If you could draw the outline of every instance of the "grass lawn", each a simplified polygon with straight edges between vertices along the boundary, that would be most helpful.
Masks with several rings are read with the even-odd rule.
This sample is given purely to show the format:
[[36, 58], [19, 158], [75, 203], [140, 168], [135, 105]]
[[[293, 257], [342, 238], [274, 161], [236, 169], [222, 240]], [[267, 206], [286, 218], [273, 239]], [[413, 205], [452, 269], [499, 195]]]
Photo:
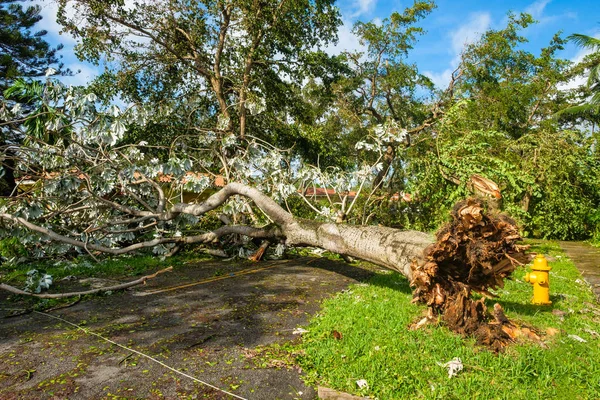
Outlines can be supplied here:
[[[411, 290], [406, 279], [399, 274], [380, 272], [366, 284], [358, 284], [324, 302], [322, 310], [311, 322], [300, 346], [303, 354], [299, 359], [309, 384], [327, 386], [341, 391], [382, 399], [428, 398], [432, 399], [600, 399], [600, 337], [600, 306], [574, 266], [564, 255], [558, 246], [550, 242], [533, 246], [532, 250], [553, 256], [550, 283], [553, 305], [549, 307], [531, 306], [532, 286], [522, 280], [526, 269], [517, 270], [513, 281], [509, 281], [504, 289], [498, 291], [500, 303], [510, 319], [533, 326], [543, 333], [548, 328], [560, 329], [560, 333], [546, 337], [547, 349], [532, 343], [516, 344], [508, 347], [504, 353], [497, 355], [439, 326], [429, 326], [417, 331], [409, 331], [406, 327], [421, 316], [425, 308], [411, 303]], [[455, 377], [449, 379], [447, 369], [437, 364], [447, 362], [460, 356], [465, 368]], [[365, 379], [369, 387], [359, 388], [356, 381]], [[342, 334], [341, 340], [334, 337], [333, 330]]]

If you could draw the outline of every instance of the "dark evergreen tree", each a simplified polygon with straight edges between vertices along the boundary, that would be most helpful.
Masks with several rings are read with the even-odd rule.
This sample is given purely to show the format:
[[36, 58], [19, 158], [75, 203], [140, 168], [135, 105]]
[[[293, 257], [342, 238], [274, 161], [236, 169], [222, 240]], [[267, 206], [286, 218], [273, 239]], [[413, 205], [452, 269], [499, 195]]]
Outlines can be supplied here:
[[56, 53], [61, 49], [62, 45], [52, 48], [44, 38], [48, 31], [32, 31], [33, 26], [42, 19], [39, 5], [23, 7], [22, 0], [0, 0], [0, 89], [5, 90], [15, 78], [43, 76], [46, 70], [52, 65], [57, 65], [59, 70], [62, 66]]
[[[63, 66], [57, 53], [62, 47], [62, 44], [52, 48], [44, 38], [48, 31], [43, 30], [37, 31], [31, 30], [42, 18], [39, 5], [23, 6], [19, 0], [0, 0], [0, 101], [5, 102], [4, 91], [19, 77], [36, 77], [43, 76], [48, 68], [53, 65], [59, 73]], [[0, 148], [2, 148], [2, 177], [0, 181], [0, 196], [9, 196], [13, 194], [16, 186], [14, 174], [15, 164], [13, 146], [19, 142], [10, 126], [3, 125], [0, 119]]]

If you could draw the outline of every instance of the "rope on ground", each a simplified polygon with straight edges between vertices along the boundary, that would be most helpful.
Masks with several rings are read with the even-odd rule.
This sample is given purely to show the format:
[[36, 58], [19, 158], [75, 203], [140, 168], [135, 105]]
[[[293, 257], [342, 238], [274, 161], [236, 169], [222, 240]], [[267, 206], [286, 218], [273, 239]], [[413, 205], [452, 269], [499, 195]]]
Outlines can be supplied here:
[[176, 369], [146, 354], [113, 341], [103, 336], [57, 316], [37, 311], [32, 312], [61, 321], [78, 329], [89, 335], [95, 336], [103, 340], [116, 346], [149, 359], [154, 362], [180, 375], [190, 379], [196, 382], [228, 395], [234, 398], [242, 400], [249, 400], [242, 397], [210, 384], [201, 380]]
[[252, 269], [247, 269], [243, 270], [233, 273], [227, 275], [214, 277], [199, 281], [187, 284], [174, 286], [156, 290], [152, 291], [143, 292], [139, 292], [134, 295], [139, 296], [145, 296], [162, 293], [195, 286], [207, 283], [226, 279], [244, 275], [258, 272], [276, 267], [280, 265], [283, 261], [280, 261], [274, 264], [264, 267]]

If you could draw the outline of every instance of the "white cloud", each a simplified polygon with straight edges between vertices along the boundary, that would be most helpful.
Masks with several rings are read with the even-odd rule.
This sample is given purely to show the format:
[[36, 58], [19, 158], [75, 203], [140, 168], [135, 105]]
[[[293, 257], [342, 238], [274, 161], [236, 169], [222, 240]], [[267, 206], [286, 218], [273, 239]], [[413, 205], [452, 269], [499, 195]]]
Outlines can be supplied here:
[[447, 86], [450, 81], [452, 76], [453, 68], [448, 68], [443, 71], [439, 73], [434, 72], [430, 71], [424, 71], [424, 75], [431, 79], [431, 81], [435, 84], [437, 88], [443, 88], [447, 87]]
[[484, 32], [488, 30], [491, 24], [491, 15], [487, 12], [480, 12], [471, 14], [468, 21], [457, 29], [449, 33], [451, 44], [449, 50], [453, 57], [448, 68], [440, 72], [424, 71], [424, 75], [428, 76], [438, 88], [445, 88], [451, 80], [452, 73], [460, 63], [460, 57], [462, 52], [466, 45], [473, 43], [479, 39]]
[[451, 38], [452, 50], [456, 56], [460, 54], [465, 46], [474, 42], [488, 29], [491, 23], [491, 17], [489, 12], [480, 12], [471, 14], [469, 20], [463, 25], [453, 32], [451, 34]]
[[526, 13], [530, 14], [533, 18], [537, 19], [541, 19], [543, 15], [543, 13], [548, 3], [550, 3], [550, 0], [539, 0], [529, 5], [525, 10]]
[[[565, 84], [560, 85], [558, 88], [561, 90], [567, 90], [574, 89], [586, 84], [587, 80], [587, 75], [581, 75], [575, 77]], [[581, 48], [576, 54], [570, 61], [576, 64], [582, 62], [585, 57], [593, 52], [591, 51], [593, 50]], [[600, 40], [600, 33], [595, 35], [590, 35]]]
[[353, 51], [366, 52], [366, 47], [360, 43], [359, 39], [352, 31], [352, 27], [353, 23], [348, 20], [344, 20], [342, 25], [338, 28], [338, 42], [336, 45], [332, 44], [329, 45], [323, 50], [327, 53], [331, 55], [335, 55], [339, 54], [344, 51], [355, 52]]
[[95, 67], [80, 63], [72, 63], [64, 66], [74, 72], [74, 76], [70, 76], [56, 77], [66, 85], [81, 86], [89, 84], [91, 81], [99, 75], [99, 70]]
[[540, 25], [557, 21], [563, 21], [566, 19], [573, 19], [577, 17], [577, 14], [573, 12], [566, 12], [562, 14], [558, 15], [545, 15], [546, 7], [552, 0], [538, 0], [526, 7], [524, 11], [532, 16], [538, 23]]
[[[77, 40], [67, 33], [61, 33], [62, 26], [58, 24], [57, 20], [58, 8], [56, 1], [51, 0], [47, 1], [41, 0], [35, 0], [31, 3], [34, 5], [39, 5], [41, 9], [40, 14], [43, 18], [35, 25], [35, 29], [46, 30], [51, 38], [61, 43], [66, 47], [75, 45]], [[74, 13], [72, 7], [67, 7], [68, 12]]]
[[352, 15], [352, 18], [365, 14], [371, 13], [375, 9], [377, 2], [377, 0], [356, 0], [353, 4], [355, 11]]

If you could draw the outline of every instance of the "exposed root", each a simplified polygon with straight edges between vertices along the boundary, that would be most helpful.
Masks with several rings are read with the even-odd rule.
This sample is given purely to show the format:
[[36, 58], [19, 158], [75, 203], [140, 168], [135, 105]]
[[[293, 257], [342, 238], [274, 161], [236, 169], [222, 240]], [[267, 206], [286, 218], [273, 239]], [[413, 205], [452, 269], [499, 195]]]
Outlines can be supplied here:
[[[427, 304], [430, 308], [430, 314], [440, 316], [442, 321], [452, 330], [466, 336], [473, 336], [481, 344], [498, 351], [518, 337], [517, 328], [506, 318], [500, 306], [496, 304], [494, 315], [489, 313], [484, 302], [486, 297], [495, 297], [489, 290], [503, 288], [505, 279], [509, 279], [513, 271], [529, 259], [525, 252], [528, 247], [517, 244], [521, 237], [513, 220], [504, 215], [490, 216], [484, 214], [482, 201], [478, 199], [471, 199], [458, 203], [452, 211], [452, 220], [438, 232], [436, 243], [425, 249], [425, 260], [423, 265], [413, 265], [413, 278], [411, 284], [415, 288], [413, 293], [415, 300]], [[472, 298], [473, 292], [483, 295], [479, 300]]]

